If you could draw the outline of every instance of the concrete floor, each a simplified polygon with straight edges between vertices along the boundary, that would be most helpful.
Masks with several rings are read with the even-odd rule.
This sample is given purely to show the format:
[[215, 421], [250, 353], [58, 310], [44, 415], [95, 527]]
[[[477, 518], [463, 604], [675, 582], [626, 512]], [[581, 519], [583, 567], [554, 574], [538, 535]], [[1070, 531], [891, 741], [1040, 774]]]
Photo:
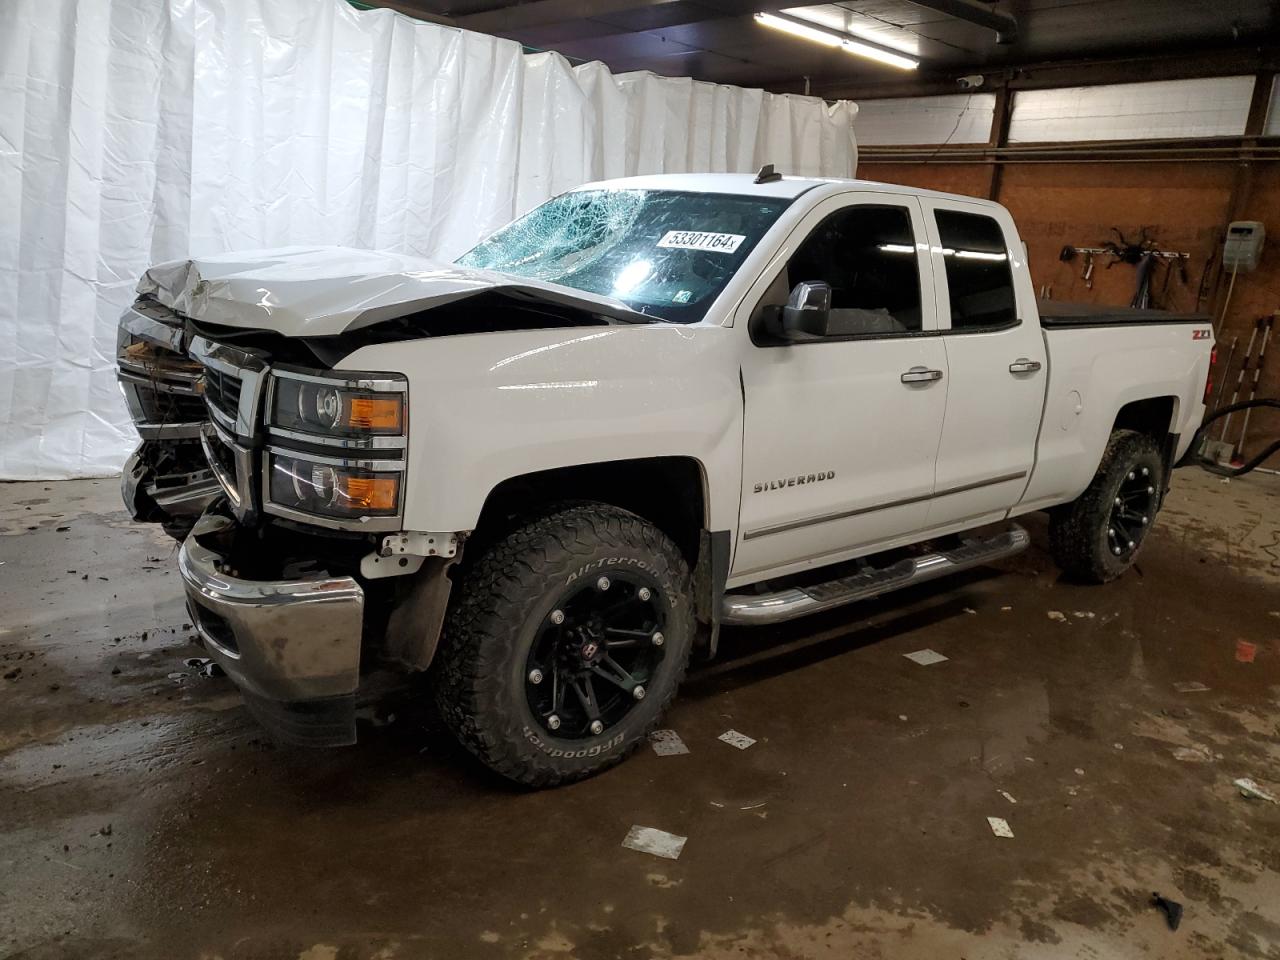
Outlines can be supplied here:
[[[408, 720], [366, 731], [358, 748], [315, 753], [273, 748], [243, 711], [229, 682], [197, 676], [170, 541], [122, 515], [113, 481], [0, 485], [0, 954], [25, 957], [300, 958], [710, 957], [951, 958], [1280, 957], [1280, 805], [1242, 797], [1231, 781], [1243, 775], [1280, 790], [1280, 481], [1264, 475], [1225, 484], [1197, 470], [1183, 470], [1139, 568], [1116, 584], [1096, 589], [1060, 583], [1044, 551], [1044, 521], [1032, 518], [1033, 549], [995, 570], [778, 629], [726, 634], [724, 660], [695, 670], [668, 720], [690, 746], [690, 755], [660, 758], [647, 749], [603, 778], [536, 795], [505, 790], [461, 761], [443, 738]], [[665, 861], [619, 847], [633, 823], [689, 836], [679, 861]], [[1147, 904], [1153, 890], [1182, 902], [1187, 912], [1177, 933]], [[759, 740], [741, 753], [715, 739], [730, 726]], [[927, 647], [950, 660], [920, 667], [902, 656]], [[986, 817], [1006, 817], [1016, 837], [995, 838]], [[1257, 644], [1253, 663], [1238, 660], [1239, 640]], [[1193, 680], [1210, 689], [1180, 693], [1175, 685]]]

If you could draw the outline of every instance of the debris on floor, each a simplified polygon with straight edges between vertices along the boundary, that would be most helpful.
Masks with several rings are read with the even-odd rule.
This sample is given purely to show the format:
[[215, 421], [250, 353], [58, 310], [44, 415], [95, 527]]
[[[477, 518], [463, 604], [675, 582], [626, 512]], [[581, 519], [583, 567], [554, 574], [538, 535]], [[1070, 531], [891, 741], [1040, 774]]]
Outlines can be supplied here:
[[686, 754], [690, 752], [688, 747], [674, 730], [666, 729], [652, 731], [649, 738], [654, 753], [660, 756], [668, 756]]
[[1238, 788], [1242, 796], [1251, 799], [1259, 799], [1274, 804], [1280, 804], [1280, 800], [1273, 794], [1262, 787], [1250, 778], [1239, 778], [1232, 782]]
[[1208, 692], [1211, 689], [1206, 685], [1198, 681], [1181, 681], [1173, 684], [1173, 688], [1176, 692], [1183, 693]]
[[1238, 640], [1236, 647], [1235, 658], [1238, 662], [1245, 663], [1253, 663], [1255, 659], [1258, 645], [1244, 640]]
[[1183, 914], [1183, 908], [1180, 903], [1163, 897], [1157, 892], [1152, 893], [1152, 905], [1164, 913], [1170, 930], [1175, 932], [1178, 928]]
[[1207, 747], [1201, 746], [1193, 746], [1189, 747], [1181, 747], [1174, 749], [1173, 755], [1178, 761], [1196, 763], [1213, 762], [1215, 758], [1213, 751]]
[[931, 649], [927, 648], [903, 655], [908, 659], [920, 665], [930, 665], [948, 660], [949, 658]]
[[1072, 611], [1072, 616], [1079, 619], [1094, 619], [1096, 615], [1091, 611]]
[[1063, 612], [1055, 610], [1047, 611], [1047, 615], [1050, 620], [1061, 622], [1066, 622], [1067, 618]]
[[718, 737], [719, 740], [735, 747], [740, 750], [744, 750], [756, 743], [756, 740], [741, 733], [735, 730], [730, 729]]
[[1012, 804], [1016, 804], [1017, 800], [1008, 792], [1004, 790], [999, 790], [1000, 795], [1005, 798], [1008, 802]]
[[997, 837], [1010, 839], [1014, 838], [1014, 834], [1009, 824], [1004, 818], [994, 817], [986, 817], [987, 821], [993, 834]]
[[219, 665], [213, 660], [208, 658], [192, 657], [184, 660], [184, 665], [195, 670], [197, 674], [209, 678], [219, 678], [225, 676], [225, 673]]
[[678, 859], [688, 838], [676, 835], [656, 828], [633, 825], [622, 842], [622, 847], [672, 860]]

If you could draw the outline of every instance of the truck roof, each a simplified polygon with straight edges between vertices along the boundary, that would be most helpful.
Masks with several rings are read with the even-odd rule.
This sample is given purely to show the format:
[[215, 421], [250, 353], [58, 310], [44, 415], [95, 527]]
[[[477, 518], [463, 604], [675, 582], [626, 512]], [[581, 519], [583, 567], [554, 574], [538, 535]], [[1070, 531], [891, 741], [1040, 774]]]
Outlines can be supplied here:
[[825, 186], [846, 190], [853, 189], [894, 195], [925, 196], [954, 199], [997, 207], [993, 201], [900, 185], [861, 179], [783, 176], [780, 180], [764, 183], [755, 183], [755, 174], [715, 173], [690, 173], [686, 174], [658, 174], [614, 179], [584, 184], [574, 190], [593, 189], [638, 189], [669, 190], [769, 197], [795, 198], [813, 189]]

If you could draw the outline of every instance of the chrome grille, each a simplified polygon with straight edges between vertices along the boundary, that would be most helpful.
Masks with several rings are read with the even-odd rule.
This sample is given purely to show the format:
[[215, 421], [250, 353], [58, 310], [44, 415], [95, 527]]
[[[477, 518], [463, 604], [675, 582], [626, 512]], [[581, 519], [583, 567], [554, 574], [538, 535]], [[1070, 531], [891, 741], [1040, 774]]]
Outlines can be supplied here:
[[258, 510], [256, 483], [263, 431], [261, 408], [263, 391], [268, 371], [266, 360], [263, 355], [196, 336], [191, 341], [190, 356], [201, 364], [205, 407], [208, 412], [208, 421], [201, 434], [205, 454], [212, 470], [230, 499], [233, 511], [239, 519], [248, 523], [256, 517]]
[[239, 412], [242, 388], [241, 378], [212, 367], [204, 367], [204, 392], [206, 402], [223, 415], [228, 425], [233, 425]]

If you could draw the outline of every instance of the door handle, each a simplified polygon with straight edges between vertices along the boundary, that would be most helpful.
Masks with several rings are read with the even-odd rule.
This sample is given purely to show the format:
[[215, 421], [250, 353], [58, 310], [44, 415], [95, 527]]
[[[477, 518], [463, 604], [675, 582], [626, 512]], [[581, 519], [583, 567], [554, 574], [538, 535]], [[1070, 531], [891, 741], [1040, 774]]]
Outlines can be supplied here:
[[940, 370], [927, 368], [922, 366], [916, 366], [901, 374], [901, 382], [906, 383], [916, 383], [936, 381], [942, 379], [944, 373]]
[[1011, 373], [1025, 373], [1036, 372], [1040, 370], [1042, 366], [1041, 361], [1025, 358], [1019, 358], [1008, 366]]

